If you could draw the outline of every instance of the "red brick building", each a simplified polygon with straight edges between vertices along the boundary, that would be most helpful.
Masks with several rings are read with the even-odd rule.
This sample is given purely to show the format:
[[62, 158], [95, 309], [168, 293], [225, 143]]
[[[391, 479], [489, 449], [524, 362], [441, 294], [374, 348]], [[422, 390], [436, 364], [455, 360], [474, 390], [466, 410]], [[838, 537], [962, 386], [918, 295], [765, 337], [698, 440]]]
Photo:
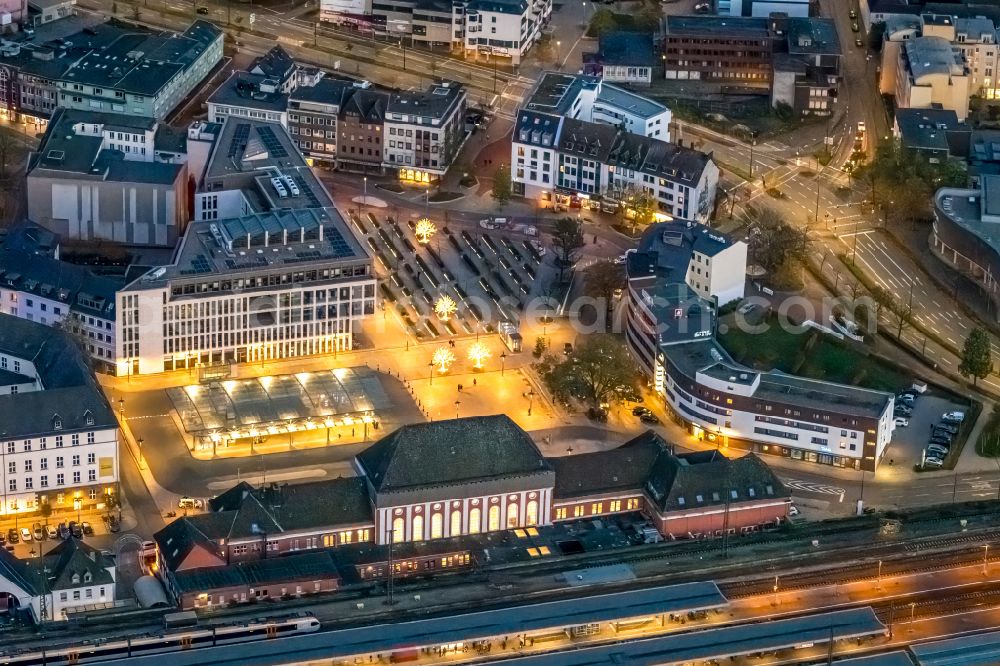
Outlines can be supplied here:
[[787, 519], [790, 496], [778, 478], [756, 455], [751, 454], [735, 459], [728, 459], [716, 450], [676, 455], [663, 439], [649, 431], [613, 450], [548, 459], [556, 474], [551, 516], [554, 522], [640, 510], [665, 537], [686, 538], [721, 535], [725, 529], [738, 533], [778, 524]]
[[619, 514], [643, 514], [662, 535], [671, 538], [694, 538], [747, 531], [777, 524], [788, 518], [789, 494], [769, 468], [753, 454], [732, 461], [716, 451], [676, 455], [667, 441], [650, 431], [612, 450], [546, 459], [528, 434], [506, 416], [488, 416], [405, 426], [387, 435], [357, 456], [358, 477], [254, 488], [245, 481], [208, 502], [208, 512], [178, 519], [156, 534], [160, 577], [183, 607], [239, 603], [266, 597], [281, 597], [334, 591], [342, 578], [363, 581], [386, 576], [390, 548], [395, 575], [406, 576], [470, 567], [485, 535], [510, 530], [529, 530], [562, 522]]

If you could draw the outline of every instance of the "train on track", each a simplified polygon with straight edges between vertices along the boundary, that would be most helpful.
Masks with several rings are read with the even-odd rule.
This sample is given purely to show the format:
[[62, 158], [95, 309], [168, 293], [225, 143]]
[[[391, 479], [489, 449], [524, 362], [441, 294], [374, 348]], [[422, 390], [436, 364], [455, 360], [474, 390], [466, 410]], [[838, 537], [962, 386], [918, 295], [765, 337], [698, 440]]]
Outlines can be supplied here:
[[0, 653], [0, 666], [60, 666], [103, 662], [217, 646], [247, 643], [316, 632], [320, 627], [320, 623], [312, 614], [302, 613], [294, 616], [256, 619], [241, 624], [224, 624], [205, 626], [193, 626], [183, 630], [153, 635], [149, 634], [130, 638], [96, 641], [46, 648], [33, 647], [17, 651], [7, 651]]

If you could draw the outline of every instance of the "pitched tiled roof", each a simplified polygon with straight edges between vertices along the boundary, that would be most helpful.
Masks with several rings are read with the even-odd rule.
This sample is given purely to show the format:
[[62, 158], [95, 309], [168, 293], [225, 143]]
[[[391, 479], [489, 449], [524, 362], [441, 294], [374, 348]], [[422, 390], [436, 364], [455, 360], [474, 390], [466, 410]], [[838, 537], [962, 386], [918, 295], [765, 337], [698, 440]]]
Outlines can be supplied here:
[[74, 538], [69, 538], [56, 546], [43, 557], [44, 564], [48, 571], [48, 590], [59, 590], [94, 585], [113, 585], [115, 581], [108, 569], [114, 566], [114, 561], [96, 549]]
[[649, 497], [661, 512], [689, 509], [693, 507], [726, 504], [744, 502], [770, 498], [777, 499], [788, 498], [789, 494], [774, 473], [753, 453], [731, 460], [716, 450], [677, 455], [673, 453], [668, 443], [652, 431], [648, 431], [617, 448], [599, 452], [548, 459], [556, 471], [556, 483], [553, 494], [557, 501], [614, 492], [642, 492]]
[[416, 490], [421, 488], [451, 486], [467, 483], [477, 483], [543, 474], [552, 475], [552, 469], [529, 436], [505, 414], [443, 421], [405, 426], [385, 437], [358, 455], [357, 459], [375, 490], [380, 493]]
[[218, 518], [217, 514], [208, 513], [192, 517], [183, 517], [173, 521], [153, 536], [161, 556], [168, 570], [174, 571], [187, 557], [195, 547], [200, 547], [217, 555], [222, 565], [222, 557], [218, 556], [219, 548], [205, 530], [215, 533], [222, 532], [218, 529], [225, 521], [218, 521], [217, 525], [212, 526], [212, 518]]
[[255, 587], [267, 584], [325, 579], [341, 579], [329, 551], [321, 550], [314, 552], [310, 552], [256, 561], [247, 561], [219, 567], [202, 568], [174, 573], [172, 577], [173, 583], [180, 592], [203, 592], [216, 589], [244, 585]]

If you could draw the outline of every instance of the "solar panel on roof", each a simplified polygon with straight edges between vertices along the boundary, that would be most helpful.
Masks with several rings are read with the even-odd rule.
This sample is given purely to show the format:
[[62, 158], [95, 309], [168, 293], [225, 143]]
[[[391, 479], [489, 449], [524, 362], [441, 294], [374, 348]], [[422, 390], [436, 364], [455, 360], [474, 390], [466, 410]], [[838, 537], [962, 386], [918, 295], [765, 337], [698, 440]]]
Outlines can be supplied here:
[[312, 188], [308, 186], [303, 178], [297, 174], [289, 177], [290, 179], [296, 183], [300, 192], [304, 194], [308, 199], [311, 207], [314, 207], [318, 208], [323, 206], [322, 205]]
[[250, 124], [242, 123], [237, 125], [230, 144], [228, 158], [238, 158], [242, 156], [248, 142], [250, 131]]
[[276, 158], [288, 157], [288, 153], [275, 134], [272, 128], [268, 126], [257, 126], [256, 130], [261, 140], [271, 157]]

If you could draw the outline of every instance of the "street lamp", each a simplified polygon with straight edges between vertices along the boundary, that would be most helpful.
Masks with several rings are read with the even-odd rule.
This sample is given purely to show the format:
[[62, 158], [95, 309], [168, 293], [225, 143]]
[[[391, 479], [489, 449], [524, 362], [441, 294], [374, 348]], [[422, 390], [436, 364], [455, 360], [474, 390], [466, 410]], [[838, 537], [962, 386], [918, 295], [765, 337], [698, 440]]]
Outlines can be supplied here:
[[528, 410], [528, 416], [532, 416], [533, 399], [534, 393], [533, 389], [529, 389], [526, 395], [527, 395], [529, 401]]
[[82, 505], [83, 503], [81, 498], [74, 498], [74, 508], [77, 512], [78, 516], [78, 523], [82, 522], [81, 517]]
[[367, 176], [363, 176], [363, 204], [367, 209]]
[[505, 360], [507, 356], [506, 352], [502, 352], [499, 357], [501, 361], [501, 376], [505, 375], [504, 374], [505, 368]]
[[136, 440], [137, 442], [139, 458], [139, 463], [141, 469], [143, 462], [142, 445], [145, 440], [141, 437]]
[[880, 590], [882, 589], [881, 584], [882, 560], [878, 560], [877, 583], [877, 589]]
[[434, 368], [435, 366], [433, 362], [430, 362], [429, 365], [430, 371], [429, 380], [429, 384], [433, 386], [433, 380]]
[[987, 575], [988, 561], [988, 555], [989, 545], [987, 544], [983, 544], [984, 552], [982, 572], [984, 576]]

